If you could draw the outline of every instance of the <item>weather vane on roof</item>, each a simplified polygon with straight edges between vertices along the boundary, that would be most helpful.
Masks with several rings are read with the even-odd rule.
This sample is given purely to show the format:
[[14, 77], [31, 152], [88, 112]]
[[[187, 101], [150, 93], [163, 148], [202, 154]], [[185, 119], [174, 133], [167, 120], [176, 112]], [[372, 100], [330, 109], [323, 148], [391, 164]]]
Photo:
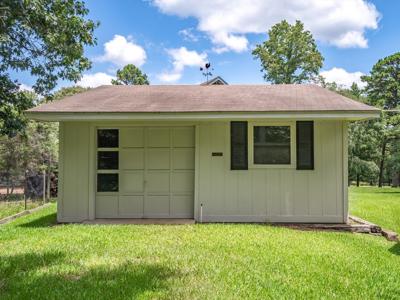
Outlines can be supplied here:
[[[207, 64], [206, 62], [204, 67], [200, 67], [200, 71], [201, 71], [203, 76], [206, 78], [206, 82], [208, 82], [209, 78], [209, 76], [212, 76], [212, 74], [211, 71], [212, 71], [215, 69], [212, 68], [211, 68], [211, 63], [209, 61]], [[211, 69], [212, 70], [210, 71], [210, 67]]]

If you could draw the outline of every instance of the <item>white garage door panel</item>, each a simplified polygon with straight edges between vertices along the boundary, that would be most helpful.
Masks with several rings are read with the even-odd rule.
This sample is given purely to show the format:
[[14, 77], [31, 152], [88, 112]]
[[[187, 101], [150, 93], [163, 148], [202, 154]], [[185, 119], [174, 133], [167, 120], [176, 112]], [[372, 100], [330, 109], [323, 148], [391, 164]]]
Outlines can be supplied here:
[[119, 129], [119, 193], [97, 193], [96, 198], [96, 218], [192, 218], [194, 213], [194, 183], [195, 155], [195, 132], [193, 127], [135, 127], [129, 128], [125, 127]]
[[149, 218], [165, 218], [170, 217], [170, 212], [169, 207], [170, 203], [169, 199], [169, 195], [150, 195], [146, 197], [144, 215]]
[[192, 213], [194, 208], [193, 197], [190, 195], [174, 195], [176, 196], [172, 196], [171, 203], [171, 209], [174, 213], [177, 218], [189, 218], [193, 217], [193, 213]]
[[161, 127], [159, 128], [147, 128], [147, 135], [146, 133], [147, 141], [147, 147], [170, 147], [170, 128], [166, 127]]
[[142, 196], [120, 196], [119, 199], [119, 215], [120, 217], [131, 218], [142, 218], [143, 216], [144, 204], [144, 197]]
[[149, 171], [147, 172], [146, 183], [146, 192], [149, 193], [169, 193], [170, 189], [170, 175], [169, 171]]
[[97, 196], [96, 199], [96, 217], [99, 218], [105, 218], [114, 217], [119, 214], [118, 213], [118, 195], [112, 196]]
[[174, 128], [172, 129], [173, 135], [173, 147], [194, 147], [195, 145], [195, 141], [194, 128], [192, 127], [183, 127], [179, 128]]
[[181, 172], [177, 171], [172, 173], [172, 179], [171, 177], [172, 187], [172, 192], [175, 193], [189, 193], [193, 192], [193, 184], [190, 183], [194, 182], [194, 174], [192, 171], [184, 172], [186, 171]]
[[150, 148], [152, 149], [148, 149], [147, 154], [148, 152], [147, 158], [148, 156], [147, 163], [147, 168], [150, 170], [169, 170], [170, 168], [170, 150], [168, 147], [167, 149], [163, 148]]
[[120, 147], [123, 148], [144, 147], [144, 128], [138, 127], [140, 128], [121, 128], [120, 131]]
[[120, 192], [123, 194], [129, 194], [136, 193], [136, 194], [140, 193], [144, 194], [144, 171], [123, 171], [121, 172], [120, 187]]
[[176, 148], [172, 150], [173, 152], [173, 169], [176, 170], [194, 170], [194, 148]]
[[125, 170], [131, 170], [144, 169], [144, 149], [142, 148], [139, 148], [135, 149], [121, 149], [119, 153], [120, 157], [119, 156], [119, 161], [120, 169]]

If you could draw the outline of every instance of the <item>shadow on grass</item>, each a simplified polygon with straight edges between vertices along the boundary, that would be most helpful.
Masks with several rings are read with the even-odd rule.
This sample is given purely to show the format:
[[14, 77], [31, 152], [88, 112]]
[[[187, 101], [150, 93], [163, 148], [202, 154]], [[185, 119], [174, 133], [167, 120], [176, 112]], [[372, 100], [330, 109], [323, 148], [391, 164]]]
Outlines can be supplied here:
[[68, 259], [64, 253], [50, 252], [43, 254], [27, 254], [11, 256], [0, 256], [0, 294], [2, 299], [12, 298], [27, 299], [133, 299], [143, 296], [153, 298], [165, 297], [168, 288], [167, 280], [178, 275], [163, 265], [138, 262], [127, 262], [116, 267], [110, 264], [83, 269], [81, 265]]
[[35, 228], [40, 227], [49, 227], [53, 226], [57, 224], [57, 218], [56, 213], [50, 213], [38, 218], [32, 219], [34, 220], [27, 221], [18, 225], [20, 227], [31, 227]]
[[400, 257], [400, 242], [398, 242], [388, 250], [390, 251], [390, 252], [396, 255], [399, 255]]

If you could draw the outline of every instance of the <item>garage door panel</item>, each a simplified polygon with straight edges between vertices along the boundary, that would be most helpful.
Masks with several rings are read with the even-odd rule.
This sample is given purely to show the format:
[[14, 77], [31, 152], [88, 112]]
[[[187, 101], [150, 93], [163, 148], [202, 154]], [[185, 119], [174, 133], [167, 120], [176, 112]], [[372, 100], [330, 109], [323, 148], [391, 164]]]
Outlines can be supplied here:
[[146, 199], [144, 206], [145, 206], [145, 210], [144, 211], [145, 217], [169, 217], [169, 196], [167, 195], [148, 195]]
[[142, 218], [144, 214], [144, 196], [120, 196], [119, 199], [119, 217], [136, 218]]
[[144, 149], [139, 148], [137, 149], [124, 149], [120, 150], [120, 169], [126, 169], [124, 170], [133, 169], [131, 170], [140, 169], [144, 169]]
[[176, 170], [194, 170], [194, 149], [192, 148], [182, 148], [180, 149], [173, 149], [173, 169]]
[[170, 147], [170, 130], [167, 126], [162, 128], [148, 128], [147, 131], [147, 146], [150, 147]]
[[120, 190], [122, 194], [135, 193], [144, 193], [144, 172], [142, 171], [122, 171], [121, 174], [122, 175], [120, 181]]
[[192, 218], [193, 216], [194, 205], [193, 200], [193, 196], [189, 195], [175, 195], [171, 197], [171, 211], [172, 217], [181, 218]]
[[195, 172], [192, 171], [188, 172], [174, 172], [173, 171], [171, 180], [172, 184], [172, 192], [175, 193], [189, 192], [193, 192], [194, 186], [193, 188], [194, 177], [194, 173]]
[[169, 171], [165, 172], [155, 171], [150, 171], [147, 173], [146, 184], [146, 191], [149, 193], [169, 193], [170, 189], [170, 176]]
[[179, 128], [174, 128], [172, 129], [173, 141], [173, 147], [194, 147], [195, 143], [194, 127], [181, 127]]
[[195, 138], [193, 127], [163, 127], [143, 127], [119, 128], [119, 192], [113, 193], [96, 193], [96, 218], [193, 218], [194, 200]]
[[120, 146], [121, 148], [140, 147], [144, 147], [144, 129], [139, 127], [137, 128], [121, 128], [120, 131]]
[[170, 168], [170, 150], [168, 149], [148, 149], [147, 169], [151, 170], [169, 170]]
[[96, 200], [96, 217], [101, 218], [105, 218], [112, 217], [110, 218], [118, 217], [118, 195], [97, 195]]

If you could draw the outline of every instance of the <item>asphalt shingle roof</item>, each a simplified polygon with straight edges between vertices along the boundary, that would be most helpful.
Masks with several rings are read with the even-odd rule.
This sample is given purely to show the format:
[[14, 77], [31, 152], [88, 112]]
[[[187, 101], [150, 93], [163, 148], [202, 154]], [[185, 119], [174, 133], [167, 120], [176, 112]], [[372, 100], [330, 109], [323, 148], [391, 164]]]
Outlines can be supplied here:
[[209, 86], [195, 85], [160, 85], [138, 86], [119, 86], [103, 86], [75, 95], [30, 109], [28, 112], [49, 113], [64, 113], [86, 112], [90, 113], [125, 112], [145, 113], [166, 112], [170, 113], [174, 112], [315, 112], [319, 111], [346, 112], [371, 112], [378, 111], [378, 109], [350, 99], [329, 90], [316, 85], [213, 85]]

